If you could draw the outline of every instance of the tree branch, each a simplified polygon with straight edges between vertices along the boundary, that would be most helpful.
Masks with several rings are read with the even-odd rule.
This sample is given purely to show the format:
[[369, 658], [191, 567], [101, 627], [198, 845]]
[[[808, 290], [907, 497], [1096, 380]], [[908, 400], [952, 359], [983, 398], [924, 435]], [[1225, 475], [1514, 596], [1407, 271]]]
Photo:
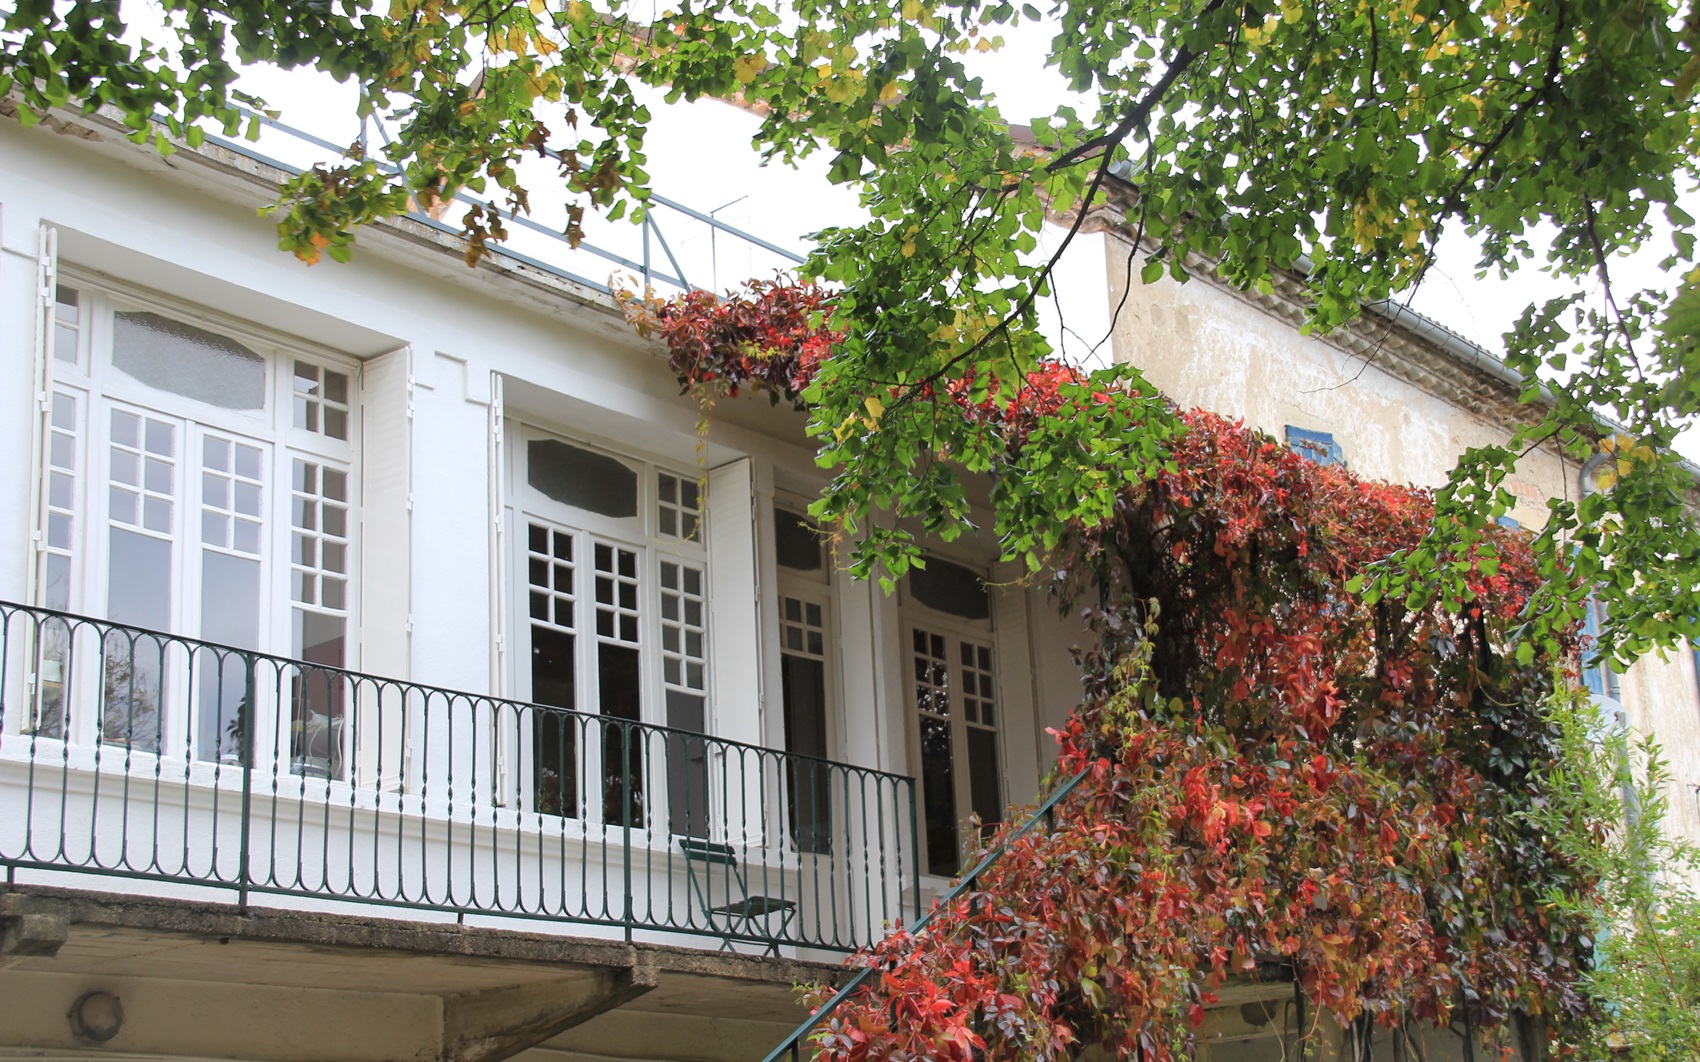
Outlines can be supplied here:
[[[1104, 148], [1106, 156], [1137, 127], [1149, 118], [1150, 113], [1184, 72], [1199, 56], [1183, 43], [1168, 62], [1161, 78], [1148, 88], [1112, 129], [1078, 145], [1053, 159], [1045, 167], [1046, 173], [1053, 173], [1072, 165], [1093, 152]], [[1207, 15], [1224, 5], [1225, 0], [1213, 0], [1199, 15]]]

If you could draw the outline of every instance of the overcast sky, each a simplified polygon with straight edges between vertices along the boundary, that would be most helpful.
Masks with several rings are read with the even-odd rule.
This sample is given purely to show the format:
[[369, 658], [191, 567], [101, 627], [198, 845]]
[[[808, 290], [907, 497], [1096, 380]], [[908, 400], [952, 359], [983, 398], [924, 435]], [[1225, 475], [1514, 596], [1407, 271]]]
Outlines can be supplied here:
[[[802, 250], [807, 233], [829, 225], [853, 222], [861, 215], [853, 195], [825, 181], [825, 155], [808, 160], [797, 170], [781, 164], [763, 167], [748, 142], [758, 123], [755, 117], [717, 100], [668, 107], [657, 96], [650, 103], [655, 117], [648, 137], [649, 169], [657, 192], [777, 244]], [[1476, 247], [1455, 227], [1444, 237], [1438, 259], [1411, 306], [1497, 355], [1502, 349], [1501, 337], [1531, 301], [1550, 297], [1562, 290], [1533, 267], [1505, 279], [1475, 277]], [[1051, 113], [1061, 103], [1073, 103], [1089, 114], [1088, 100], [1064, 93], [1060, 79], [1043, 67], [1050, 31], [1036, 26], [1009, 33], [1003, 50], [966, 59], [996, 95], [1006, 117], [1018, 123]], [[787, 263], [772, 254], [710, 234], [707, 227], [664, 209], [656, 211], [657, 227], [691, 283], [720, 291], [748, 275], [768, 275]], [[342, 144], [352, 140], [357, 132], [350, 89], [318, 76], [256, 69], [245, 76], [244, 83], [283, 110], [282, 119]], [[1668, 238], [1660, 238], [1638, 255], [1613, 264], [1613, 282], [1621, 292], [1669, 283], [1656, 265], [1670, 250]], [[641, 261], [641, 232], [626, 222], [610, 224], [588, 217], [585, 224], [590, 243]], [[565, 218], [544, 194], [533, 194], [534, 217], [557, 228]], [[1690, 430], [1678, 445], [1685, 456], [1700, 461], [1700, 431]], [[580, 272], [599, 280], [614, 268], [606, 260], [586, 260]], [[528, 233], [515, 243], [520, 250], [543, 250], [546, 238]], [[650, 255], [657, 268], [669, 268], [663, 249], [652, 240]], [[287, 148], [270, 136], [263, 144], [292, 161]], [[538, 170], [532, 189], [547, 186], [546, 171]]]

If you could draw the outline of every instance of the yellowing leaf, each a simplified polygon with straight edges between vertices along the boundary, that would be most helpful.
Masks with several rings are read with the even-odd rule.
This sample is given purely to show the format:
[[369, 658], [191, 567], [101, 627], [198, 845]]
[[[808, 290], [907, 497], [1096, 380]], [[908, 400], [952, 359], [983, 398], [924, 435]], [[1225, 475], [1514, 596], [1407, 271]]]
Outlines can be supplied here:
[[758, 54], [743, 57], [734, 62], [734, 75], [737, 81], [743, 84], [751, 84], [761, 71], [767, 68], [769, 64], [765, 56]]
[[878, 421], [883, 415], [884, 409], [883, 402], [878, 398], [874, 396], [867, 396], [864, 400], [864, 405], [873, 420]]

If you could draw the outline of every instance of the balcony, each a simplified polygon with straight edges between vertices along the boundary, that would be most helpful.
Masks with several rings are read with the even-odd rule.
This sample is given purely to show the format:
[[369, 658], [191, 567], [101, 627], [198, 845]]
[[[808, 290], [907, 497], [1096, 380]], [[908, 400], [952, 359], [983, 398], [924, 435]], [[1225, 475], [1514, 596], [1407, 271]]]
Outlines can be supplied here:
[[225, 899], [235, 904], [350, 912], [356, 903], [412, 912], [404, 917], [538, 930], [549, 924], [586, 936], [792, 955], [851, 951], [913, 917], [919, 892], [915, 784], [906, 777], [641, 722], [426, 686], [30, 607], [0, 602], [0, 858], [10, 882], [87, 886], [97, 879], [133, 879], [136, 892]]

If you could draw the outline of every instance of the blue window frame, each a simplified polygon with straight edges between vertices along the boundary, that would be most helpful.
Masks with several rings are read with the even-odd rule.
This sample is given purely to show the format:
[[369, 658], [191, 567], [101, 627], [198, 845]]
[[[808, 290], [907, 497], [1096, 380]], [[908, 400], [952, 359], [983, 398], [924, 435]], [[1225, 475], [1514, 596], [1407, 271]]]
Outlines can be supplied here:
[[1582, 676], [1584, 684], [1592, 694], [1617, 700], [1621, 699], [1618, 675], [1605, 660], [1599, 658], [1597, 650], [1597, 640], [1606, 618], [1605, 606], [1596, 596], [1590, 595], [1586, 606], [1583, 629], [1584, 641], [1582, 648]]
[[1324, 465], [1346, 465], [1343, 452], [1331, 433], [1299, 428], [1293, 425], [1285, 425], [1285, 443], [1301, 455]]

